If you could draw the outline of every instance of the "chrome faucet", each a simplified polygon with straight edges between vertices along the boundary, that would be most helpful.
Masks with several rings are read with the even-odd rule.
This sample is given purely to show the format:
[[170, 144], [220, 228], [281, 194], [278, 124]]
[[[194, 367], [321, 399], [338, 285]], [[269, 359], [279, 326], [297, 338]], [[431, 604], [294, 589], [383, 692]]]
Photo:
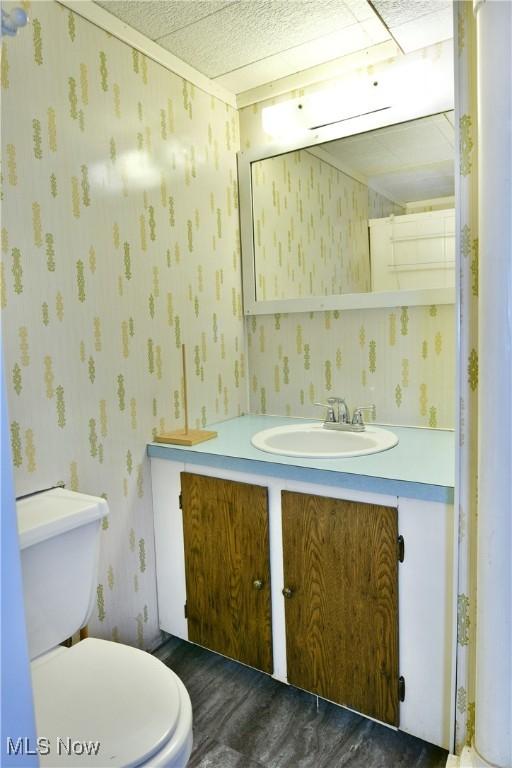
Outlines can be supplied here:
[[372, 419], [376, 418], [376, 407], [374, 404], [367, 406], [361, 406], [355, 409], [351, 420], [350, 415], [350, 410], [344, 398], [336, 397], [329, 397], [326, 403], [314, 403], [314, 405], [327, 408], [327, 413], [323, 426], [328, 429], [359, 432], [365, 430], [365, 424], [363, 420], [363, 411], [370, 411]]
[[346, 402], [343, 398], [336, 398], [338, 405], [338, 417], [337, 421], [340, 423], [346, 424], [350, 423], [350, 412], [348, 406]]
[[314, 403], [315, 406], [323, 407], [327, 408], [326, 418], [324, 423], [332, 424], [345, 423], [349, 422], [350, 418], [348, 406], [343, 398], [335, 397], [328, 397], [326, 403]]

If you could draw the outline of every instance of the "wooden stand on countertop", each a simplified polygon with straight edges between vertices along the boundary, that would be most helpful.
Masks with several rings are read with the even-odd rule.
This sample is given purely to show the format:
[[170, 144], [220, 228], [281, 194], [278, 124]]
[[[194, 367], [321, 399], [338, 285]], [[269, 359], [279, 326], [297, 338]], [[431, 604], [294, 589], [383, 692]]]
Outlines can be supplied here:
[[218, 432], [214, 431], [189, 429], [188, 420], [187, 376], [186, 373], [186, 354], [185, 345], [182, 343], [182, 356], [183, 378], [185, 426], [184, 430], [177, 430], [172, 432], [164, 433], [156, 436], [155, 441], [161, 443], [180, 445], [187, 446], [191, 446], [216, 437]]

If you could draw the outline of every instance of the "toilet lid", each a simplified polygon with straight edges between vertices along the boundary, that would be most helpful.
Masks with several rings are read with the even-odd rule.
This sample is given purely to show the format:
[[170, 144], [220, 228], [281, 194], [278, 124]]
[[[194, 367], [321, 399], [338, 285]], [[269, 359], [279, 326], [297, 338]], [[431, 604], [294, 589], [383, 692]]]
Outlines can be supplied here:
[[32, 677], [38, 737], [45, 739], [40, 760], [41, 766], [94, 766], [124, 768], [132, 768], [146, 761], [169, 741], [176, 729], [180, 714], [180, 696], [176, 675], [156, 658], [145, 652], [120, 644], [91, 638], [82, 641], [65, 652], [50, 656], [47, 661], [44, 656], [32, 664]]

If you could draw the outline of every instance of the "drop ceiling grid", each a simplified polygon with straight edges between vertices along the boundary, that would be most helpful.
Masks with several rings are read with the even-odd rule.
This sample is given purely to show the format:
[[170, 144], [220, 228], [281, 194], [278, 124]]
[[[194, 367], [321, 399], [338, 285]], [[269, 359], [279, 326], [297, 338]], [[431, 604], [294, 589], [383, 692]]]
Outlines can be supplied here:
[[354, 0], [94, 0], [88, 0], [82, 5], [100, 6], [115, 17], [232, 94], [238, 94], [339, 59], [345, 56], [391, 40], [390, 30], [405, 52], [451, 37], [451, 0]]
[[451, 0], [372, 0], [372, 4], [388, 27], [393, 28], [401, 25], [421, 18], [451, 6]]
[[390, 36], [379, 20], [375, 18], [370, 18], [331, 33], [264, 58], [214, 78], [214, 80], [226, 88], [238, 93], [248, 90], [263, 83], [267, 83], [328, 62], [390, 40]]
[[411, 52], [443, 40], [450, 39], [453, 35], [453, 12], [451, 7], [434, 12], [423, 17], [418, 21], [414, 20], [390, 29], [393, 36], [405, 53]]
[[380, 129], [378, 136], [367, 134], [346, 138], [339, 142], [335, 142], [324, 147], [329, 152], [355, 169], [358, 173], [367, 176], [389, 172], [395, 167], [404, 165], [417, 167], [453, 158], [453, 130], [443, 114], [431, 118], [385, 129]]
[[453, 36], [453, 15], [452, 0], [372, 0], [373, 6], [390, 31], [393, 37], [401, 47], [403, 51], [407, 53], [451, 37]]
[[214, 78], [270, 56], [283, 52], [338, 30], [358, 24], [357, 20], [349, 9], [349, 4], [341, 0], [310, 0], [306, 2], [284, 3], [271, 1], [264, 3], [232, 3], [214, 16], [208, 16], [191, 25], [160, 39], [160, 44], [208, 76]]
[[367, 0], [242, 0], [224, 0], [220, 2], [169, 0], [96, 0], [96, 4], [153, 41], [203, 74], [234, 93], [238, 93], [392, 39], [388, 31]]
[[370, 186], [375, 186], [385, 196], [403, 205], [407, 203], [430, 199], [449, 197], [454, 194], [453, 176], [441, 173], [434, 173], [429, 176], [419, 176], [411, 171], [411, 174], [395, 174], [387, 176], [370, 177], [369, 182]]
[[386, 196], [402, 204], [412, 201], [453, 195], [453, 168], [454, 136], [449, 114], [442, 114], [396, 126], [391, 126], [372, 133], [349, 137], [324, 145], [323, 149], [360, 175], [368, 177], [368, 183]]
[[388, 149], [393, 156], [398, 158], [400, 162], [409, 165], [421, 165], [431, 162], [435, 162], [453, 157], [453, 147], [438, 127], [435, 119], [422, 126], [415, 126], [406, 133], [398, 131], [393, 134], [384, 135], [379, 142], [384, 150]]

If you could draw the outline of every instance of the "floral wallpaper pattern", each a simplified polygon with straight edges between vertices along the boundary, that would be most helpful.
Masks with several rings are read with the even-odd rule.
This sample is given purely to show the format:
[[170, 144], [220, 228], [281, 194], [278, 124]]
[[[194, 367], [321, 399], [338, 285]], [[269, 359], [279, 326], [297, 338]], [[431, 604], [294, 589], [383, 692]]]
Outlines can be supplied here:
[[[150, 648], [159, 642], [154, 561], [152, 506], [146, 444], [160, 430], [175, 428], [183, 422], [180, 343], [188, 345], [190, 422], [198, 426], [239, 415], [245, 410], [247, 382], [253, 412], [319, 415], [312, 402], [331, 394], [345, 395], [352, 406], [376, 401], [379, 420], [439, 427], [453, 425], [454, 339], [453, 308], [444, 306], [248, 318], [244, 332], [241, 295], [236, 154], [240, 144], [238, 113], [52, 0], [34, 3], [22, 2], [32, 21], [15, 39], [3, 39], [0, 76], [2, 91], [2, 208], [0, 293], [5, 363], [9, 386], [9, 416], [18, 495], [63, 482], [70, 488], [107, 497], [111, 515], [103, 521], [100, 566], [91, 634]], [[245, 147], [261, 115], [259, 107], [241, 111]], [[369, 199], [374, 211], [384, 203]]]
[[454, 5], [454, 26], [456, 49], [455, 70], [457, 102], [456, 112], [459, 148], [456, 164], [459, 186], [457, 217], [458, 264], [460, 272], [460, 392], [458, 406], [459, 459], [457, 493], [459, 524], [457, 656], [457, 690], [455, 752], [460, 755], [466, 745], [471, 746], [475, 735], [476, 641], [476, 584], [478, 505], [478, 388], [479, 368], [478, 345], [479, 340], [478, 297], [478, 144], [476, 128], [478, 115], [477, 92], [477, 45], [476, 24], [472, 5], [458, 0]]
[[328, 396], [344, 396], [351, 408], [371, 404], [376, 404], [377, 422], [451, 429], [454, 419], [453, 379], [455, 362], [454, 335], [451, 328], [454, 307], [447, 305], [441, 306], [323, 312], [281, 315], [258, 315], [247, 319], [251, 412], [320, 418], [324, 413], [313, 403], [324, 402]]
[[368, 291], [370, 286], [370, 271], [368, 233], [368, 187], [323, 160], [304, 150], [266, 159], [252, 164], [252, 179], [255, 241], [256, 287], [258, 299], [265, 300]]
[[[331, 395], [346, 397], [350, 406], [377, 404], [377, 421], [399, 424], [446, 428], [453, 428], [455, 421], [455, 317], [453, 304], [429, 307], [398, 307], [391, 309], [358, 310], [282, 315], [260, 315], [247, 318], [250, 411], [255, 412], [313, 417], [322, 412], [312, 404]], [[270, 101], [264, 101], [240, 110], [241, 145], [244, 149], [273, 143], [272, 137], [265, 134], [262, 127], [262, 111], [269, 104], [297, 97], [300, 92], [294, 91]], [[369, 219], [405, 212], [370, 188], [368, 198]], [[309, 86], [305, 92], [313, 91], [316, 86]]]
[[183, 423], [180, 343], [187, 344], [190, 418], [195, 426], [236, 416], [245, 408], [245, 361], [239, 256], [236, 154], [239, 144], [237, 112], [56, 3], [24, 3], [32, 22], [15, 38], [2, 41], [2, 283], [1, 294], [5, 365], [9, 381], [9, 415], [18, 495], [63, 482], [70, 488], [107, 497], [111, 515], [104, 520], [96, 608], [90, 624], [92, 634], [148, 648], [159, 642], [156, 600], [151, 490], [146, 445], [159, 430], [175, 428]]

